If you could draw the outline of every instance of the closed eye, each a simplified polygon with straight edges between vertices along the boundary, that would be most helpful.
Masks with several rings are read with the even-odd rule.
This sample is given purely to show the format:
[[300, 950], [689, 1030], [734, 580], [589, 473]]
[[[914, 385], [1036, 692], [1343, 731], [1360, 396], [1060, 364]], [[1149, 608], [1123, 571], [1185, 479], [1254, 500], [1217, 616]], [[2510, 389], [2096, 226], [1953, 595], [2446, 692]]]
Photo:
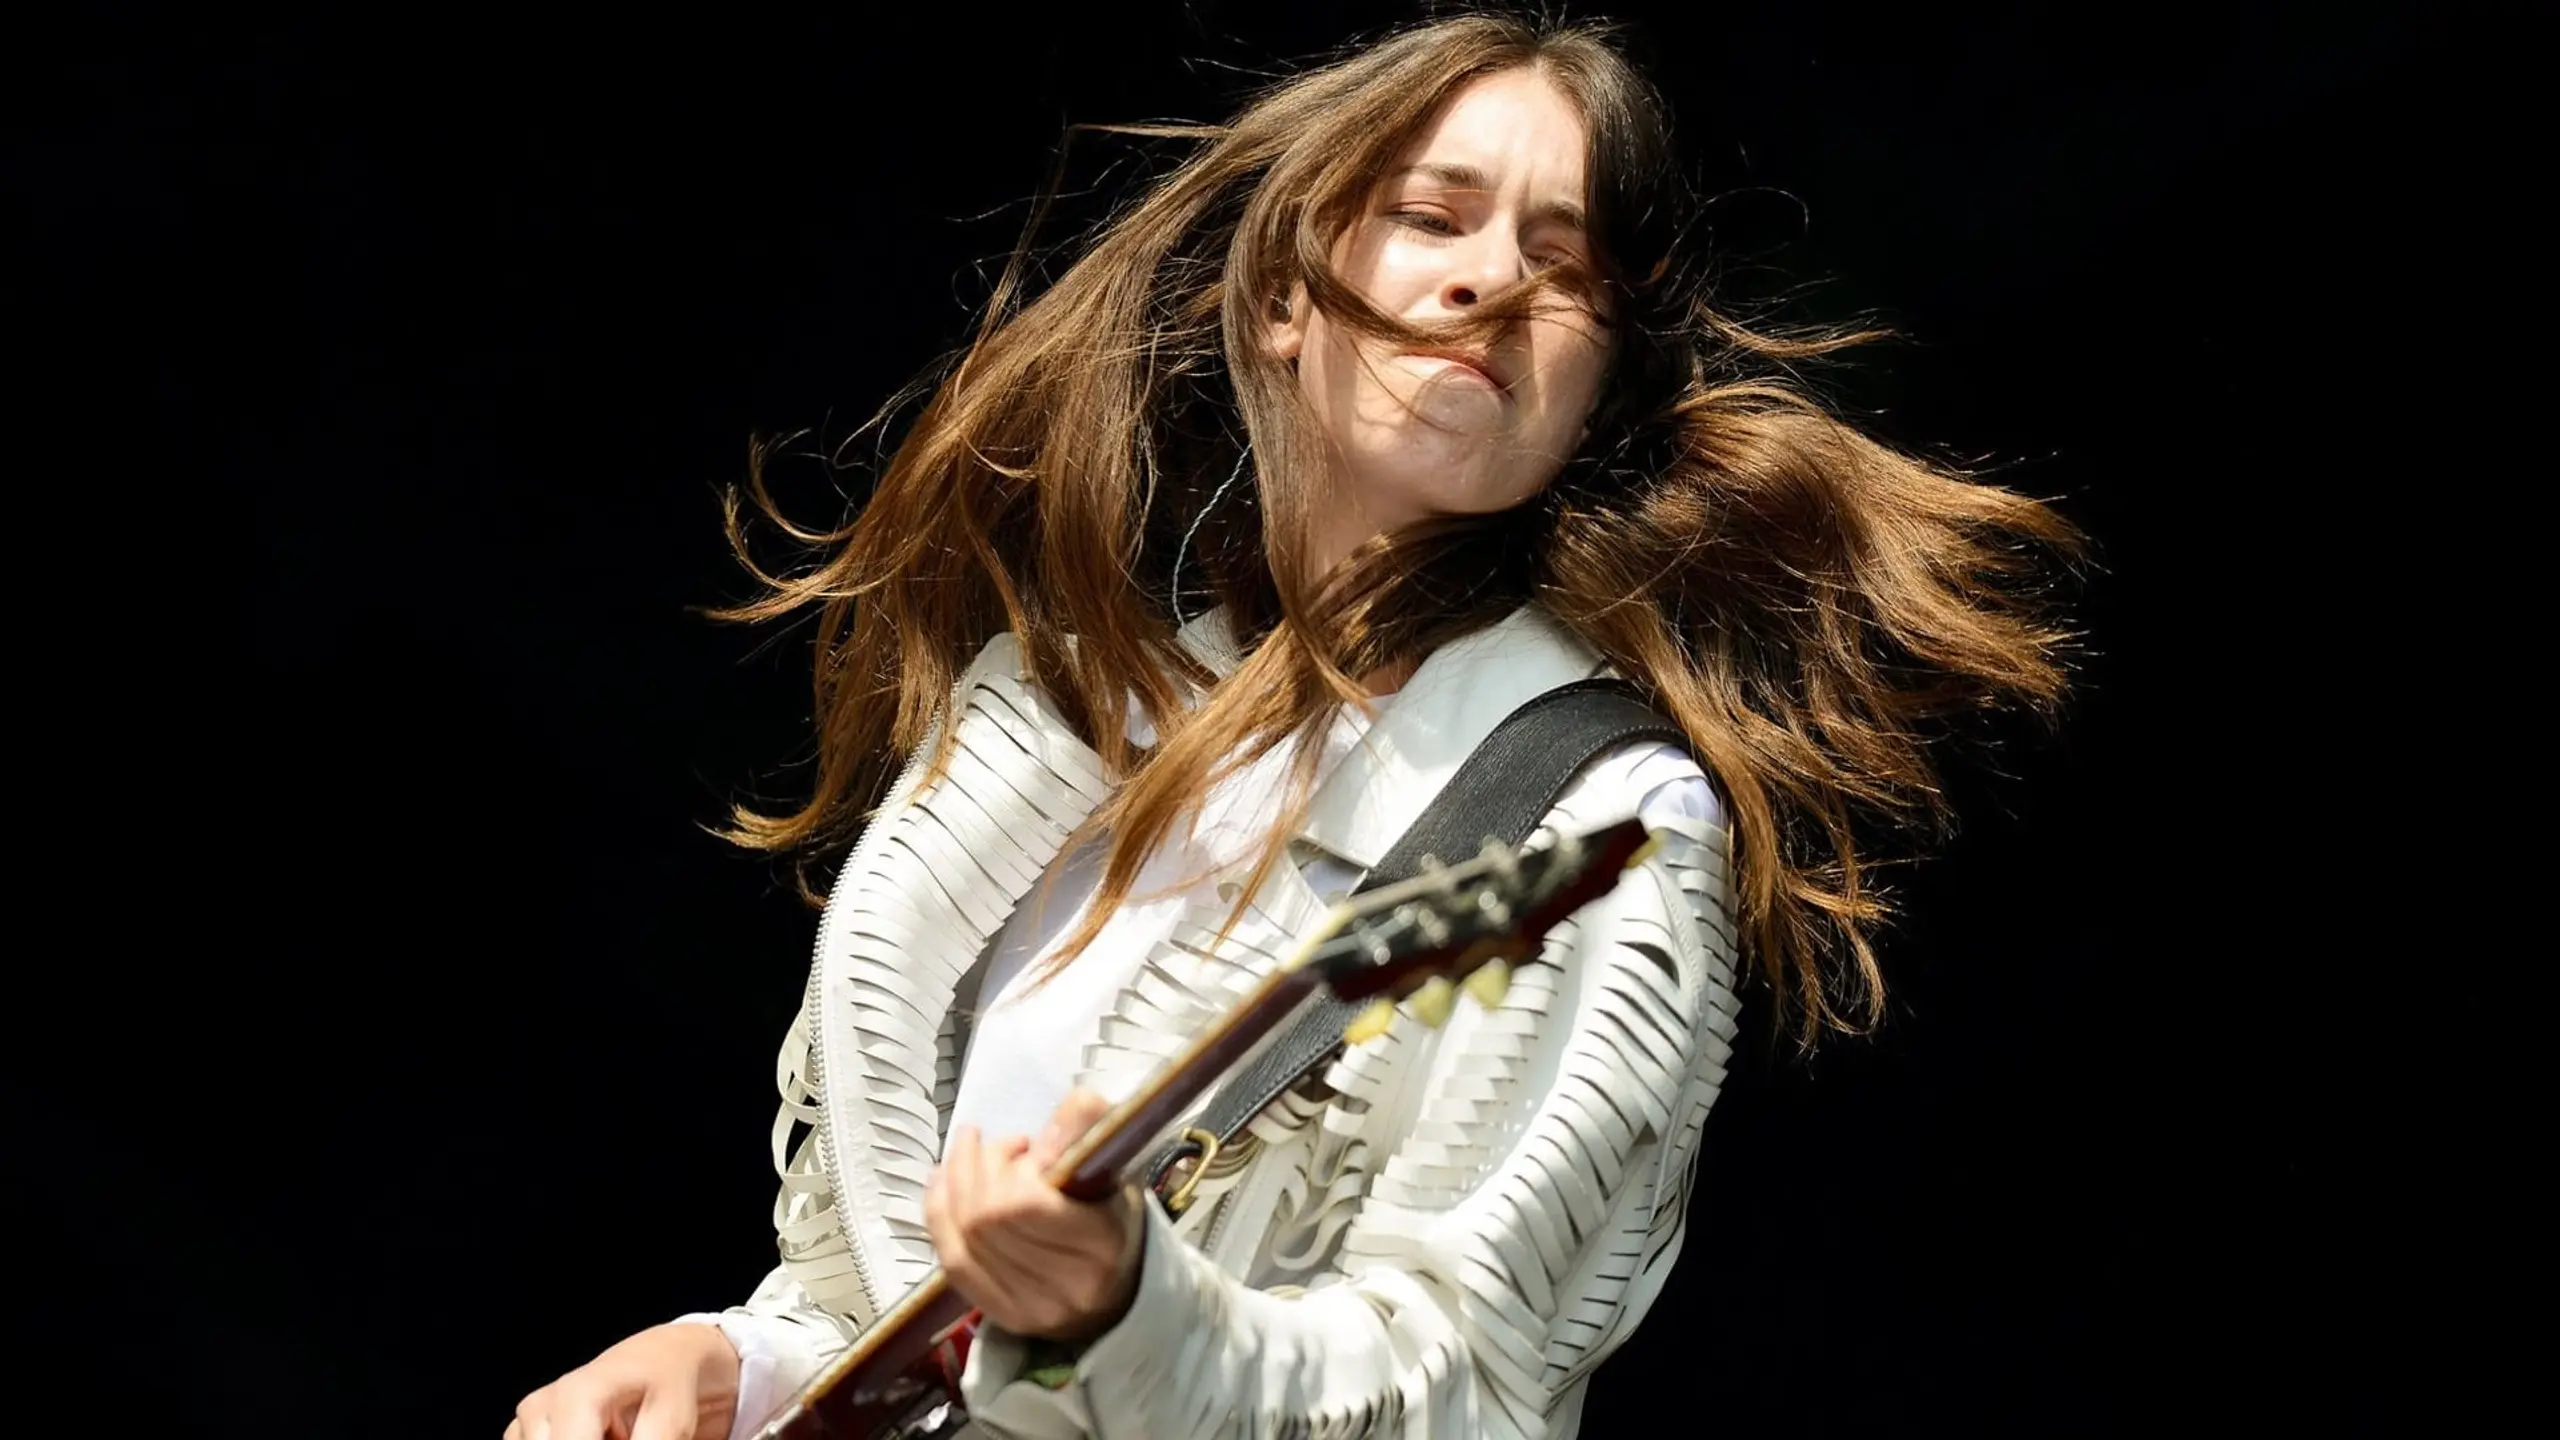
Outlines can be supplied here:
[[[1456, 224], [1447, 216], [1434, 211], [1410, 209], [1399, 209], [1388, 212], [1387, 219], [1433, 236], [1454, 237], [1458, 232]], [[1574, 262], [1578, 257], [1573, 251], [1537, 251], [1526, 256], [1538, 269], [1548, 269]]]

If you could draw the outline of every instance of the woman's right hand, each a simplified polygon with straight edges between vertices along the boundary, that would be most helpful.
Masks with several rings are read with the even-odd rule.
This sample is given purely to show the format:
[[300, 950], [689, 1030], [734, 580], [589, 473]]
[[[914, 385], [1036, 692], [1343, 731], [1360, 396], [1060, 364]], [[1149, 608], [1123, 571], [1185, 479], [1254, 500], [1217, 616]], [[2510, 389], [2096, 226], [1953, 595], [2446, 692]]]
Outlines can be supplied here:
[[733, 1421], [738, 1393], [741, 1357], [717, 1325], [678, 1322], [644, 1330], [612, 1346], [591, 1361], [524, 1397], [504, 1435], [510, 1440], [725, 1440]]

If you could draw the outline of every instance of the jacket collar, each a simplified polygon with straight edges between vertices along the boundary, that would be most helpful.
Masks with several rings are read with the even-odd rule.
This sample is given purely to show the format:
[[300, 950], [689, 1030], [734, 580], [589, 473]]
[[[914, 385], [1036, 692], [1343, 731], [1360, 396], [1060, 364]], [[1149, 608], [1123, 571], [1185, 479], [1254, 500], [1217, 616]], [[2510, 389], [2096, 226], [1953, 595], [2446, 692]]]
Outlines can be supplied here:
[[[1584, 642], [1534, 603], [1519, 608], [1494, 625], [1443, 646], [1425, 659], [1403, 689], [1385, 701], [1364, 738], [1319, 784], [1297, 836], [1366, 870], [1377, 863], [1499, 722], [1525, 701], [1559, 686], [1605, 672], [1605, 661]], [[1242, 662], [1223, 610], [1214, 610], [1183, 627], [1182, 638], [1213, 671], [1223, 676]]]

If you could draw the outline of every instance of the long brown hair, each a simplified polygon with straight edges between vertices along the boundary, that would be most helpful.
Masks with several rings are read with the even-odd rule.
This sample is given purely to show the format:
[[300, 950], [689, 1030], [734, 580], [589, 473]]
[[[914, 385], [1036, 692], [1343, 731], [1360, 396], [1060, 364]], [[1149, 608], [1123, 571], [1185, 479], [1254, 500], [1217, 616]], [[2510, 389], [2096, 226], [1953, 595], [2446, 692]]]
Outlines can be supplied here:
[[[767, 488], [762, 446], [726, 510], [730, 541], [763, 590], [721, 617], [763, 621], [816, 606], [817, 775], [808, 801], [782, 814], [736, 808], [730, 838], [810, 863], [849, 842], [980, 646], [1002, 629], [1018, 635], [1033, 676], [1121, 785], [1086, 824], [1111, 840], [1100, 895], [1062, 954], [1071, 960], [1128, 892], [1144, 859], [1214, 779], [1364, 697], [1353, 677], [1412, 661], [1534, 599], [1674, 716], [1718, 786], [1733, 823], [1737, 910], [1748, 954], [1793, 1011], [1801, 1036], [1874, 1024], [1884, 991], [1870, 936], [1885, 913], [1863, 847], [1941, 817], [1929, 737], [1950, 712], [2014, 703], [2049, 710], [2064, 690], [2060, 632], [2044, 617], [2039, 585], [2076, 532], [2044, 504], [1885, 447], [1834, 416], [1791, 379], [1797, 363], [1870, 338], [1868, 332], [1757, 329], [1710, 303], [1703, 257], [1683, 253], [1694, 205], [1673, 158], [1662, 101], [1598, 28], [1475, 14], [1416, 27], [1266, 90], [1226, 127], [1110, 127], [1197, 144], [1196, 152], [1102, 230], [1062, 278], [1025, 301], [1026, 236], [970, 344], [947, 366], [855, 516], [832, 530], [793, 527]], [[1298, 565], [1325, 468], [1293, 371], [1265, 345], [1272, 304], [1297, 288], [1338, 324], [1412, 344], [1478, 339], [1552, 304], [1580, 304], [1608, 326], [1611, 376], [1584, 448], [1540, 496], [1509, 511], [1376, 538], [1315, 582]], [[1331, 249], [1408, 139], [1468, 80], [1534, 66], [1577, 106], [1589, 135], [1591, 263], [1543, 273], [1447, 324], [1418, 328], [1376, 310], [1329, 269]], [[1176, 627], [1213, 601], [1225, 605], [1246, 657], [1222, 684], [1176, 641]], [[805, 568], [769, 571], [748, 556], [747, 503], [813, 555]], [[1307, 744], [1256, 884], [1302, 816], [1317, 746]], [[1146, 751], [1126, 739], [1132, 702], [1159, 732]]]

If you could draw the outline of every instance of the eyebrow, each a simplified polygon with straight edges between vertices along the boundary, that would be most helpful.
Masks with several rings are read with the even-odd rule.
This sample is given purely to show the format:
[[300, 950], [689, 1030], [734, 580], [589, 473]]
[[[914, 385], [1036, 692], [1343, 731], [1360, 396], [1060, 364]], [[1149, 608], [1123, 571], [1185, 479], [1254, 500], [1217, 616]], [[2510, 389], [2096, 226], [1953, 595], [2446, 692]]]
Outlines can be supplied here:
[[[1396, 179], [1419, 174], [1453, 188], [1489, 191], [1494, 188], [1492, 178], [1482, 168], [1462, 163], [1424, 163], [1407, 167], [1395, 175]], [[1551, 219], [1580, 231], [1587, 231], [1585, 211], [1581, 204], [1568, 200], [1556, 200], [1535, 208], [1531, 219]]]

